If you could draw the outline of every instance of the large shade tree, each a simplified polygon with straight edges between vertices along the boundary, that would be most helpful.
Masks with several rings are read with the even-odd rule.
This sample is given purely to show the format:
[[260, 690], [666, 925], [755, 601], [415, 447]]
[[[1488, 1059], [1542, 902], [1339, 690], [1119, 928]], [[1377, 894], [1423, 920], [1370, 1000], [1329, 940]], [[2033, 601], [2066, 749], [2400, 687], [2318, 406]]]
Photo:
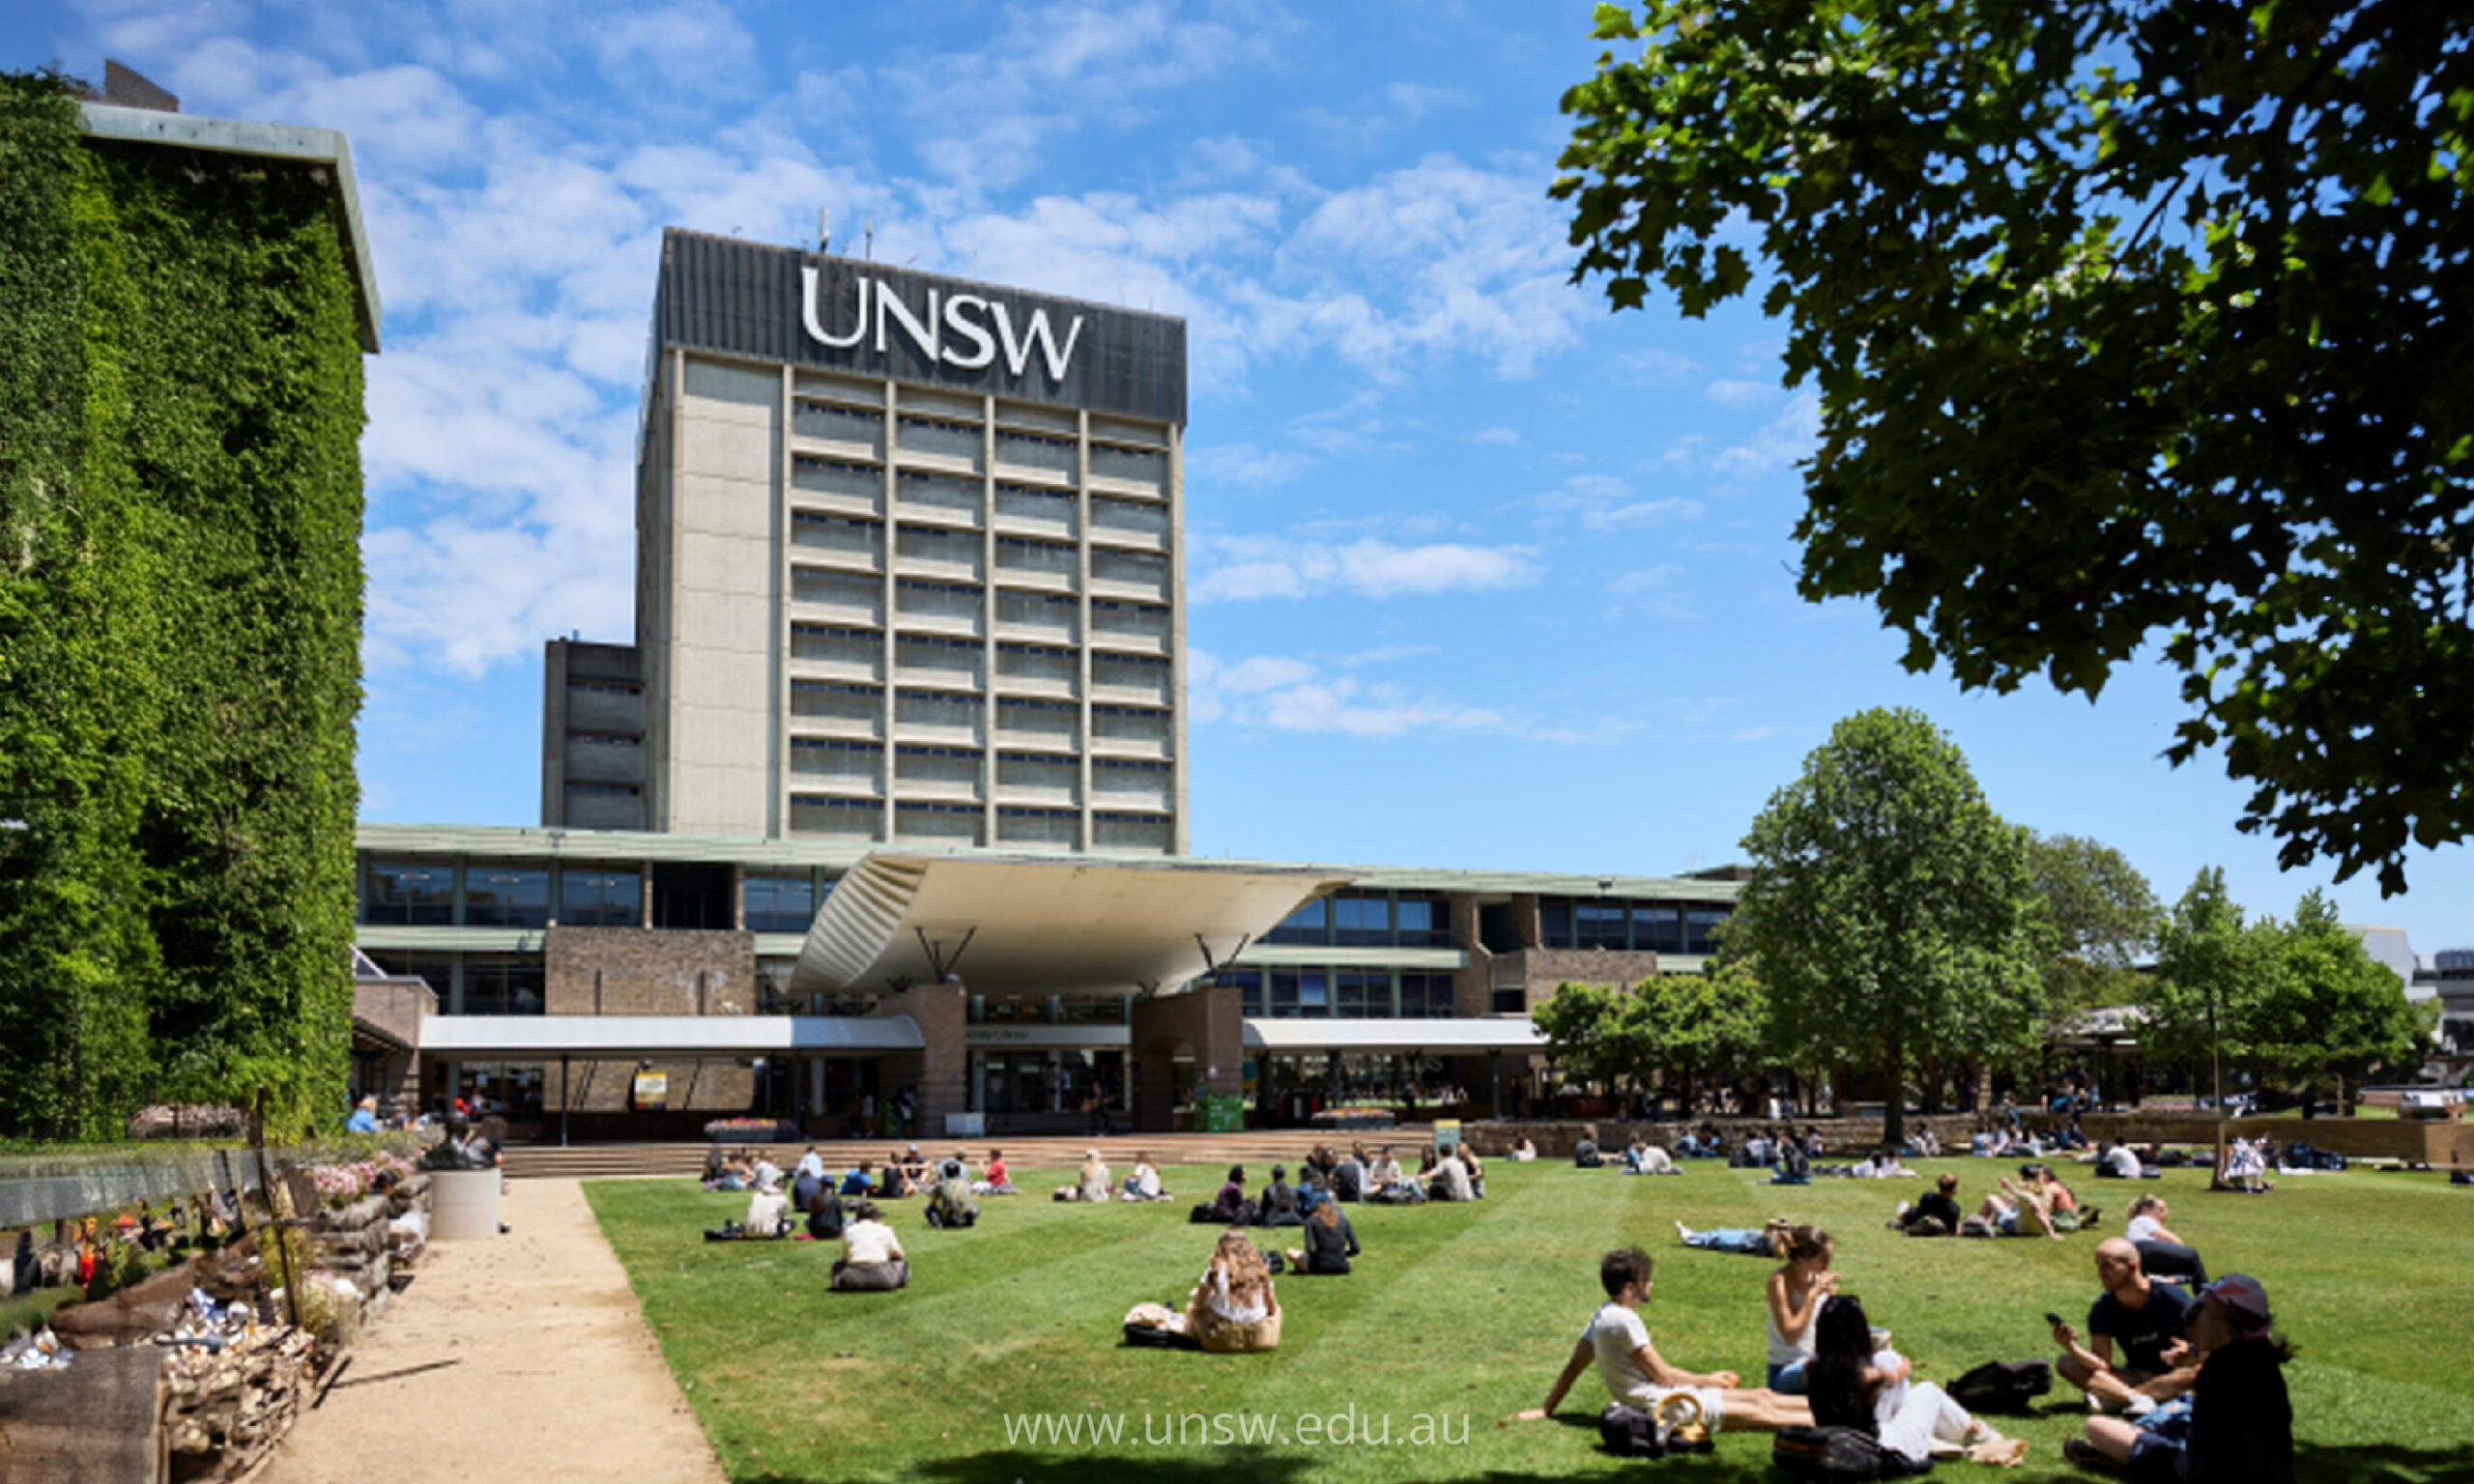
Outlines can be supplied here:
[[1880, 1070], [1888, 1090], [1887, 1137], [1902, 1139], [1906, 1071], [1920, 1055], [1952, 1062], [2016, 1047], [2033, 1035], [2042, 963], [2051, 943], [2030, 871], [2028, 831], [2003, 822], [1989, 806], [1956, 745], [1918, 712], [1875, 708], [1847, 718], [1806, 760], [1800, 777], [1772, 796], [1742, 842], [1753, 867], [1726, 932], [1729, 951], [1750, 956], [1765, 987], [1778, 1043], [1838, 1046], [1845, 1063]]
[[1554, 193], [1570, 203], [1579, 266], [1623, 309], [1663, 290], [1690, 316], [1758, 288], [1765, 312], [1787, 320], [1787, 380], [1818, 388], [1822, 437], [1806, 471], [1799, 589], [1809, 599], [1860, 596], [1907, 640], [1910, 669], [1946, 662], [1964, 686], [2007, 691], [2037, 675], [2088, 698], [2154, 640], [2184, 680], [2173, 761], [2218, 747], [2230, 775], [2253, 785], [2239, 826], [2275, 835], [2287, 867], [2321, 858], [2402, 891], [2405, 851], [2474, 834], [2474, 8], [2419, 0], [1651, 0], [1639, 14], [1601, 4], [1597, 35], [1618, 47], [1563, 102], [1576, 122]]

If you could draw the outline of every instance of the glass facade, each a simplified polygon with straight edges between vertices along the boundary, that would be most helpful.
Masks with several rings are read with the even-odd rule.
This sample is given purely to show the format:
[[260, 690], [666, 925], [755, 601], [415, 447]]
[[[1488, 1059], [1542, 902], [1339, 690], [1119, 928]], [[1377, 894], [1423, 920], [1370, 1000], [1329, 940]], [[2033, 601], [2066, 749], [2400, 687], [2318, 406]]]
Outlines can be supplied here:
[[1716, 952], [1714, 929], [1730, 910], [1722, 904], [1603, 899], [1541, 898], [1539, 910], [1540, 947], [1551, 949], [1596, 948], [1703, 956]]
[[544, 962], [538, 954], [463, 954], [460, 1013], [487, 1015], [536, 1015], [545, 1013]]
[[573, 927], [636, 927], [642, 924], [642, 875], [638, 870], [598, 866], [577, 865], [566, 867], [561, 873], [560, 923]]
[[791, 874], [749, 874], [744, 878], [742, 909], [746, 930], [756, 932], [806, 932], [811, 925], [817, 901], [813, 876], [807, 871]]
[[1266, 943], [1284, 946], [1394, 947], [1445, 948], [1453, 946], [1447, 904], [1440, 899], [1418, 893], [1395, 894], [1349, 892], [1305, 903], [1264, 936]]
[[501, 863], [472, 862], [466, 867], [464, 922], [467, 926], [507, 928], [543, 928], [550, 922], [550, 873], [545, 868]]
[[450, 864], [397, 861], [370, 861], [363, 870], [360, 920], [364, 924], [401, 926], [451, 926], [453, 921], [453, 869]]

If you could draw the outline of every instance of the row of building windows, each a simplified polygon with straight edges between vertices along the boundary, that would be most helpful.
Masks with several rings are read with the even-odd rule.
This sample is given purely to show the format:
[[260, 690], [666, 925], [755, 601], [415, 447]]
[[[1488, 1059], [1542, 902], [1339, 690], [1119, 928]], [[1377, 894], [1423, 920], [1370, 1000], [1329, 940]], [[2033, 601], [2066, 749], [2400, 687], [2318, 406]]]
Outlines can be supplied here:
[[[456, 867], [449, 862], [366, 861], [360, 873], [360, 923], [375, 926], [541, 928], [553, 922], [574, 927], [638, 927], [644, 925], [644, 877], [637, 869], [579, 863], [555, 868], [478, 862], [465, 865], [460, 900], [456, 889]], [[814, 872], [746, 873], [741, 901], [747, 929], [760, 932], [805, 932], [821, 895]]]
[[1453, 947], [1447, 903], [1441, 899], [1414, 893], [1395, 894], [1352, 892], [1309, 901], [1266, 935], [1266, 941], [1275, 945], [1362, 947]]
[[1240, 989], [1243, 1014], [1259, 1018], [1359, 1018], [1385, 1019], [1452, 1018], [1454, 1013], [1453, 975], [1446, 973], [1375, 969], [1337, 968], [1223, 971], [1220, 981]]
[[1730, 911], [1724, 904], [1550, 897], [1540, 899], [1539, 911], [1539, 944], [1548, 949], [1606, 949], [1691, 956], [1710, 956], [1717, 951], [1716, 930]]

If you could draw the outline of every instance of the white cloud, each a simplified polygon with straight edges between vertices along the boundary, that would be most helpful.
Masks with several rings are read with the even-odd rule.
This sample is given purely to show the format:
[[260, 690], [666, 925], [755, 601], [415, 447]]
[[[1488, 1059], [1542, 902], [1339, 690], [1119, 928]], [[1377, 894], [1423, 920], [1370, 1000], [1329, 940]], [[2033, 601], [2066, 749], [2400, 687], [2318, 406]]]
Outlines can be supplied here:
[[716, 0], [687, 0], [676, 5], [638, 13], [593, 25], [591, 43], [605, 74], [627, 90], [639, 107], [647, 101], [689, 102], [717, 92], [727, 95], [742, 94], [757, 74], [755, 38]]
[[1699, 364], [1688, 357], [1656, 347], [1619, 356], [1617, 364], [1631, 379], [1644, 385], [1658, 386], [1684, 385], [1701, 373]]
[[1568, 476], [1560, 488], [1536, 496], [1529, 502], [1552, 518], [1565, 515], [1575, 517], [1584, 528], [1600, 533], [1699, 520], [1706, 513], [1702, 501], [1681, 497], [1633, 499], [1630, 484], [1616, 476], [1589, 473]]
[[1205, 537], [1192, 543], [1195, 557], [1208, 565], [1189, 580], [1189, 598], [1197, 604], [1337, 594], [1379, 599], [1407, 594], [1496, 590], [1530, 585], [1542, 572], [1534, 550], [1523, 547], [1488, 548], [1450, 542], [1404, 546], [1367, 537], [1344, 544], [1267, 537]]
[[1742, 379], [1721, 379], [1710, 383], [1704, 389], [1705, 397], [1722, 406], [1740, 409], [1764, 406], [1775, 401], [1780, 389], [1771, 384]]
[[1741, 480], [1754, 478], [1792, 467], [1812, 453], [1820, 431], [1819, 396], [1809, 390], [1798, 393], [1779, 416], [1743, 442], [1722, 449], [1709, 460], [1709, 467], [1723, 477]]
[[1300, 733], [1335, 733], [1373, 740], [1435, 731], [1506, 731], [1510, 725], [1498, 711], [1412, 695], [1395, 685], [1366, 683], [1354, 675], [1325, 676], [1315, 664], [1292, 657], [1254, 656], [1230, 664], [1201, 649], [1188, 650], [1189, 714], [1197, 725], [1224, 724]]
[[1480, 445], [1515, 446], [1523, 442], [1520, 434], [1510, 427], [1494, 426], [1480, 429], [1468, 435], [1466, 441]]
[[1292, 450], [1263, 450], [1249, 442], [1231, 444], [1188, 448], [1186, 456], [1186, 469], [1189, 485], [1221, 483], [1256, 487], [1270, 487], [1287, 483], [1314, 465], [1311, 456]]

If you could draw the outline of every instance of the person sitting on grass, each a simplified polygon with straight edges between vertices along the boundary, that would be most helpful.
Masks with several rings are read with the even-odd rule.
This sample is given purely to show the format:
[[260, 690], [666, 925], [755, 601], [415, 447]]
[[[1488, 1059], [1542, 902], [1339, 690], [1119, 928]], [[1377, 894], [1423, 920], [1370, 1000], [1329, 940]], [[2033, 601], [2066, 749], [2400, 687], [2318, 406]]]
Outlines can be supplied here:
[[2023, 1177], [2036, 1193], [2045, 1211], [2052, 1230], [2058, 1233], [2075, 1232], [2094, 1222], [2102, 1213], [2098, 1207], [2082, 1208], [2074, 1192], [2049, 1165], [2041, 1163], [2022, 1170]]
[[980, 1211], [968, 1190], [967, 1165], [960, 1156], [948, 1158], [938, 1166], [937, 1178], [931, 1190], [926, 1214], [930, 1225], [942, 1229], [967, 1228], [975, 1225]]
[[1465, 1163], [1461, 1159], [1459, 1151], [1456, 1147], [1439, 1159], [1426, 1184], [1427, 1193], [1432, 1200], [1452, 1202], [1466, 1202], [1476, 1199], [1476, 1193]]
[[1574, 1164], [1580, 1168], [1600, 1168], [1605, 1162], [1597, 1140], [1597, 1129], [1594, 1125], [1585, 1127], [1574, 1151]]
[[933, 1174], [917, 1143], [909, 1144], [902, 1158], [901, 1165], [905, 1195], [923, 1194], [930, 1188], [933, 1183]]
[[1874, 1436], [1885, 1453], [1896, 1454], [1908, 1475], [1927, 1471], [1937, 1451], [1962, 1452], [1970, 1461], [2016, 1468], [2028, 1449], [2025, 1440], [2009, 1440], [1965, 1411], [1935, 1383], [1912, 1381], [1913, 1364], [1878, 1340], [1859, 1300], [1851, 1296], [1832, 1296], [1822, 1306], [1816, 1319], [1814, 1355], [1806, 1370], [1809, 1404], [1817, 1426], [1849, 1428]]
[[2132, 1478], [2188, 1484], [2293, 1484], [2294, 1469], [2290, 1401], [2282, 1367], [2294, 1354], [2291, 1345], [2276, 1332], [2264, 1290], [2256, 1279], [2236, 1272], [2204, 1288], [2187, 1326], [2189, 1347], [2201, 1357], [2186, 1402], [2171, 1402], [2138, 1424], [2112, 1417], [2089, 1417], [2084, 1437], [2064, 1443], [2065, 1458], [2083, 1465], [2128, 1465]]
[[1303, 1224], [1303, 1213], [1295, 1188], [1288, 1184], [1286, 1168], [1276, 1163], [1272, 1169], [1270, 1183], [1262, 1193], [1257, 1206], [1259, 1224], [1266, 1227], [1294, 1227]]
[[1526, 1134], [1515, 1143], [1509, 1157], [1517, 1162], [1531, 1162], [1537, 1159], [1537, 1150], [1535, 1144]]
[[838, 1193], [847, 1199], [870, 1195], [874, 1192], [874, 1183], [871, 1162], [863, 1158], [849, 1171], [846, 1174], [839, 1185]]
[[[2048, 1208], [2046, 1195], [2032, 1181], [2026, 1185], [2014, 1184], [2006, 1176], [1999, 1181], [1999, 1192], [1989, 1193], [1963, 1234], [2009, 1237], [2042, 1236], [2058, 1241], [2064, 1237]], [[2075, 1214], [2068, 1229], [2077, 1230]]]
[[804, 1206], [807, 1235], [811, 1240], [823, 1241], [839, 1240], [846, 1223], [847, 1214], [840, 1197], [830, 1185], [820, 1185], [812, 1192]]
[[842, 1235], [842, 1257], [833, 1264], [831, 1286], [835, 1292], [878, 1292], [898, 1290], [907, 1285], [911, 1273], [897, 1235], [882, 1220], [877, 1206], [864, 1197], [852, 1203]]
[[1614, 1401], [1654, 1413], [1667, 1397], [1681, 1392], [1693, 1398], [1712, 1431], [1774, 1431], [1782, 1427], [1811, 1425], [1811, 1412], [1804, 1400], [1765, 1389], [1739, 1389], [1740, 1377], [1734, 1372], [1692, 1373], [1674, 1366], [1657, 1354], [1638, 1310], [1651, 1297], [1652, 1260], [1638, 1246], [1608, 1252], [1601, 1260], [1600, 1280], [1608, 1300], [1597, 1310], [1540, 1407], [1514, 1413], [1512, 1421], [1537, 1421], [1548, 1417], [1594, 1361]]
[[1169, 1199], [1164, 1190], [1160, 1174], [1146, 1153], [1137, 1153], [1132, 1172], [1123, 1185], [1123, 1198], [1130, 1201], [1142, 1202], [1155, 1202]]
[[1245, 1192], [1246, 1172], [1243, 1164], [1232, 1165], [1209, 1211], [1211, 1219], [1231, 1226], [1241, 1224], [1247, 1216], [1249, 1204]]
[[1486, 1196], [1484, 1168], [1478, 1154], [1473, 1147], [1464, 1142], [1457, 1147], [1458, 1157], [1467, 1172], [1473, 1198], [1482, 1200]]
[[1336, 1202], [1325, 1200], [1318, 1203], [1305, 1221], [1303, 1249], [1289, 1249], [1284, 1258], [1292, 1270], [1312, 1274], [1344, 1275], [1351, 1271], [1350, 1259], [1361, 1253], [1354, 1228]]
[[1772, 1273], [1767, 1283], [1768, 1337], [1767, 1385], [1783, 1395], [1805, 1395], [1807, 1367], [1814, 1354], [1815, 1338], [1814, 1322], [1825, 1300], [1837, 1292], [1840, 1278], [1831, 1267], [1835, 1244], [1826, 1233], [1808, 1224], [1791, 1228], [1785, 1241], [1784, 1265]]
[[1958, 1182], [1956, 1175], [1944, 1173], [1937, 1179], [1935, 1191], [1911, 1204], [1902, 1202], [1895, 1217], [1887, 1223], [1890, 1229], [1912, 1236], [1951, 1236], [1959, 1230], [1963, 1216], [1955, 1197]]
[[1018, 1193], [1011, 1184], [1001, 1150], [992, 1148], [984, 1179], [973, 1183], [972, 1189], [975, 1195], [1010, 1195]]
[[2151, 1278], [2190, 1283], [2195, 1289], [2205, 1287], [2209, 1281], [2204, 1264], [2196, 1249], [2164, 1224], [2168, 1214], [2168, 1203], [2161, 1195], [2142, 1194], [2131, 1205], [2125, 1237], [2139, 1252], [2143, 1271]]
[[1675, 1223], [1680, 1239], [1685, 1245], [1701, 1249], [1784, 1259], [1791, 1224], [1783, 1217], [1773, 1217], [1761, 1229], [1722, 1228], [1694, 1231], [1679, 1219]]
[[2220, 1150], [2217, 1175], [2211, 1188], [2233, 1190], [2249, 1193], [2264, 1193], [2274, 1187], [2266, 1179], [2266, 1162], [2264, 1151], [2248, 1140], [2236, 1137]]
[[1266, 1261], [1242, 1229], [1232, 1226], [1223, 1231], [1203, 1274], [1189, 1299], [1186, 1311], [1188, 1329], [1201, 1350], [1214, 1354], [1265, 1353], [1276, 1349], [1280, 1338], [1281, 1313]]
[[1368, 1168], [1366, 1153], [1362, 1143], [1353, 1144], [1349, 1156], [1336, 1164], [1331, 1175], [1331, 1190], [1334, 1199], [1346, 1202], [1360, 1202], [1365, 1200]]
[[1111, 1174], [1097, 1148], [1087, 1150], [1075, 1183], [1056, 1188], [1052, 1198], [1061, 1202], [1106, 1203], [1111, 1196]]
[[763, 1182], [759, 1184], [751, 1197], [744, 1224], [746, 1235], [751, 1238], [767, 1239], [779, 1237], [789, 1229], [790, 1221], [788, 1202], [778, 1182]]
[[2108, 1140], [2100, 1146], [2093, 1160], [2095, 1177], [2102, 1179], [2139, 1179], [2143, 1174], [2139, 1154], [2127, 1144]]
[[2083, 1346], [2069, 1326], [2055, 1319], [2051, 1334], [2065, 1352], [2055, 1364], [2055, 1372], [2086, 1393], [2093, 1406], [2140, 1418], [2163, 1402], [2187, 1390], [2195, 1377], [2183, 1340], [2194, 1300], [2173, 1286], [2152, 1282], [2143, 1271], [2138, 1251], [2126, 1239], [2113, 1238], [2098, 1243], [2094, 1258], [2102, 1292], [2087, 1313], [2090, 1345]]
[[906, 1176], [903, 1152], [898, 1149], [889, 1150], [880, 1175], [876, 1199], [888, 1200], [905, 1198], [915, 1192]]

